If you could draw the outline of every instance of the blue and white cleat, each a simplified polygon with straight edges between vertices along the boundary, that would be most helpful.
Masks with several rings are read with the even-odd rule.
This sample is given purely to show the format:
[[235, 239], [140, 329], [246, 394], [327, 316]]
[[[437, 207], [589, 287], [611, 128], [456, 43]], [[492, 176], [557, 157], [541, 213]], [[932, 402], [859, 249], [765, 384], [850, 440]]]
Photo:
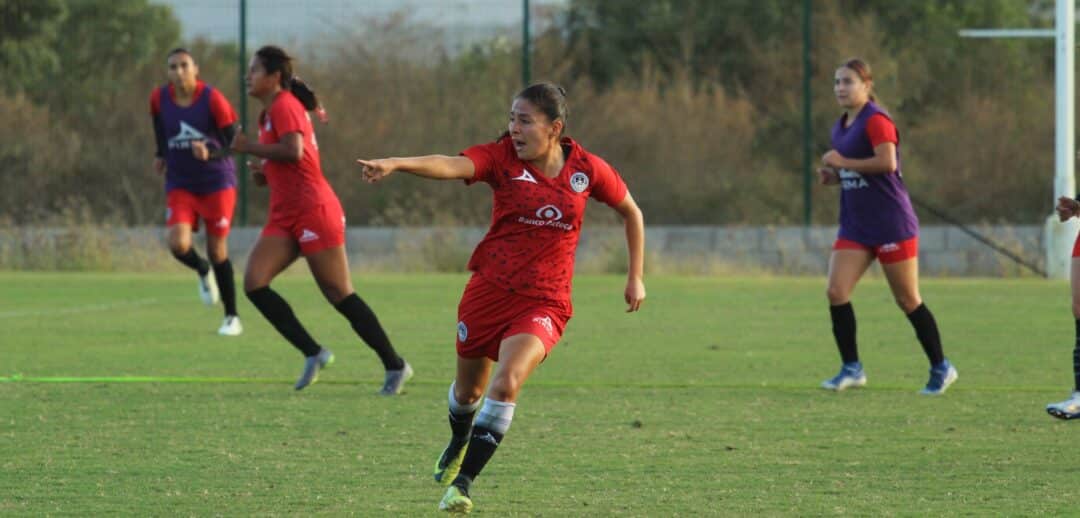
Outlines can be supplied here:
[[958, 379], [958, 370], [946, 359], [943, 363], [930, 369], [930, 376], [926, 385], [920, 392], [920, 394], [927, 395], [940, 395], [944, 394], [948, 387]]
[[1052, 416], [1062, 419], [1068, 420], [1080, 417], [1080, 390], [1072, 393], [1070, 398], [1061, 402], [1048, 404], [1046, 408], [1047, 412]]
[[323, 348], [317, 355], [305, 358], [305, 366], [301, 376], [294, 386], [295, 390], [300, 390], [316, 382], [318, 378], [319, 371], [333, 363], [335, 358], [332, 352], [329, 349]]
[[379, 392], [380, 395], [389, 396], [397, 395], [402, 393], [405, 383], [413, 377], [414, 371], [408, 362], [404, 362], [403, 368], [398, 370], [387, 370], [385, 374], [384, 383]]
[[200, 274], [199, 277], [198, 289], [200, 297], [204, 305], [211, 306], [219, 302], [220, 298], [220, 292], [216, 280], [216, 276], [213, 270], [208, 270], [205, 275]]
[[825, 389], [839, 392], [848, 388], [865, 386], [867, 382], [867, 378], [863, 370], [860, 362], [854, 362], [850, 363], [845, 363], [837, 375], [830, 379], [822, 382], [821, 387]]

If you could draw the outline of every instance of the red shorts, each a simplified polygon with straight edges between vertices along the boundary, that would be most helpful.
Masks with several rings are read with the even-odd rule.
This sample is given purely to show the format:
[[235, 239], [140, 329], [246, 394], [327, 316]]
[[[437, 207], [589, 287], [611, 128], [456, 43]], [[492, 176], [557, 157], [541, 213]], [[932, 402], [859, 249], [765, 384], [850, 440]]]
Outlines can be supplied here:
[[273, 212], [269, 215], [268, 222], [260, 233], [265, 236], [282, 236], [291, 238], [297, 242], [303, 255], [311, 255], [330, 248], [345, 245], [345, 216], [339, 201], [335, 197], [311, 208], [288, 215]]
[[1080, 257], [1080, 237], [1079, 235], [1076, 241], [1075, 241], [1072, 253], [1072, 257], [1075, 258]]
[[459, 304], [456, 349], [459, 356], [465, 358], [485, 357], [498, 362], [499, 348], [503, 338], [519, 334], [530, 334], [539, 337], [545, 349], [545, 354], [549, 353], [561, 337], [567, 323], [571, 317], [571, 307], [569, 303], [529, 298], [508, 291], [474, 274], [469, 281]]
[[174, 188], [167, 193], [166, 226], [171, 226], [184, 223], [191, 225], [193, 231], [198, 231], [200, 218], [206, 223], [207, 233], [218, 237], [227, 236], [230, 230], [236, 201], [236, 190], [233, 186], [221, 190], [205, 194], [196, 194], [183, 189]]
[[874, 246], [870, 246], [846, 239], [838, 238], [833, 245], [833, 250], [864, 250], [869, 251], [883, 264], [889, 264], [896, 263], [918, 257], [918, 236], [906, 240]]

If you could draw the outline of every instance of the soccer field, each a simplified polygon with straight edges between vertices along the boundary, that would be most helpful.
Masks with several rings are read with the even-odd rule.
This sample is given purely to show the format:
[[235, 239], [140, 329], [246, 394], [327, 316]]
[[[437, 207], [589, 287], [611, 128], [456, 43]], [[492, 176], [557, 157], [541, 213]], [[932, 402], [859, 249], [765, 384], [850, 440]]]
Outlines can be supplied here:
[[[959, 369], [960, 379], [943, 398], [920, 397], [928, 366], [911, 328], [880, 279], [865, 280], [854, 296], [862, 358], [870, 381], [866, 388], [834, 394], [816, 388], [839, 367], [821, 278], [647, 278], [649, 297], [640, 314], [624, 314], [621, 277], [581, 276], [575, 284], [576, 314], [559, 346], [525, 386], [512, 427], [495, 457], [473, 486], [474, 513], [484, 515], [598, 516], [1056, 514], [1073, 507], [1080, 464], [1070, 461], [1077, 424], [1053, 420], [1042, 408], [1070, 390], [1073, 329], [1066, 284], [1041, 280], [923, 280], [923, 295], [940, 323], [946, 353]], [[230, 515], [433, 515], [444, 490], [431, 480], [431, 467], [448, 437], [445, 394], [453, 375], [456, 304], [467, 277], [461, 275], [356, 277], [356, 288], [378, 313], [396, 346], [418, 373], [400, 398], [378, 397], [382, 367], [305, 275], [288, 275], [274, 283], [318, 341], [335, 350], [337, 361], [312, 388], [297, 393], [290, 388], [302, 365], [301, 357], [242, 299], [243, 337], [217, 337], [221, 309], [200, 306], [192, 275], [0, 273], [0, 415], [0, 515]]]

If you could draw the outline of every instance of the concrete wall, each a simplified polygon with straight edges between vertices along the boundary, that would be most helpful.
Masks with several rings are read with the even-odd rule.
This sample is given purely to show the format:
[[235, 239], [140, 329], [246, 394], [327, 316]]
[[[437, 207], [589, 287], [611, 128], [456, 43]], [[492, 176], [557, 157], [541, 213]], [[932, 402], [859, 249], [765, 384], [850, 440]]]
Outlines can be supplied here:
[[[726, 273], [755, 272], [786, 274], [822, 275], [826, 272], [828, 255], [836, 234], [836, 227], [734, 226], [652, 226], [647, 229], [648, 269], [653, 272], [680, 273]], [[352, 267], [363, 270], [396, 271], [462, 271], [475, 244], [482, 238], [486, 228], [398, 228], [354, 227], [348, 229], [347, 246]], [[956, 228], [940, 226], [923, 226], [920, 238], [920, 261], [922, 274], [933, 276], [1006, 276], [1033, 275], [1027, 270]], [[97, 230], [113, 249], [111, 269], [126, 269], [133, 261], [153, 269], [172, 260], [164, 253], [164, 229], [156, 227]], [[622, 227], [585, 226], [578, 254], [578, 272], [624, 272], [625, 256]], [[1041, 267], [1044, 262], [1042, 226], [979, 226], [977, 231]], [[41, 255], [69, 253], [63, 244], [72, 240], [72, 233], [83, 230], [25, 229], [0, 233], [0, 251], [35, 250]], [[243, 265], [260, 228], [235, 228], [230, 237], [231, 253], [236, 264]]]
[[[647, 230], [646, 242], [649, 259], [655, 270], [694, 273], [740, 271], [817, 275], [826, 273], [829, 253], [837, 231], [836, 226], [792, 227], [651, 226]], [[355, 227], [348, 230], [347, 247], [352, 265], [396, 269], [428, 269], [423, 265], [436, 265], [437, 269], [454, 270], [457, 264], [462, 269], [474, 246], [483, 236], [486, 228], [389, 228]], [[1028, 275], [1032, 273], [955, 227], [923, 226], [920, 236], [920, 264], [923, 275], [940, 276], [1007, 276]], [[584, 228], [578, 254], [578, 271], [618, 271], [625, 262], [623, 227], [593, 227]], [[1044, 251], [1041, 225], [1025, 226], [981, 226], [975, 230], [1015, 253], [1042, 267]], [[245, 256], [259, 229], [246, 228], [235, 230], [231, 241], [235, 257]]]

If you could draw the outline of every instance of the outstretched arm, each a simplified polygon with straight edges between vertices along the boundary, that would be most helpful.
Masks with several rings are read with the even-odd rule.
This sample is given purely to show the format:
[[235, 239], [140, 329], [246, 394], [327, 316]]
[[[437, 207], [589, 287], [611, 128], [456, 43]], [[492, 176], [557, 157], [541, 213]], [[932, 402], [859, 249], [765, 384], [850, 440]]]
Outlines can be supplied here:
[[370, 183], [374, 183], [397, 171], [405, 172], [426, 178], [444, 180], [462, 179], [466, 180], [474, 178], [475, 172], [475, 167], [472, 160], [462, 156], [430, 155], [413, 157], [390, 158], [367, 160], [358, 159], [357, 163], [361, 166], [364, 180]]
[[623, 200], [613, 208], [623, 217], [629, 258], [628, 277], [624, 297], [628, 307], [627, 312], [637, 311], [646, 297], [645, 287], [643, 281], [644, 257], [644, 244], [645, 240], [643, 214], [628, 191]]

